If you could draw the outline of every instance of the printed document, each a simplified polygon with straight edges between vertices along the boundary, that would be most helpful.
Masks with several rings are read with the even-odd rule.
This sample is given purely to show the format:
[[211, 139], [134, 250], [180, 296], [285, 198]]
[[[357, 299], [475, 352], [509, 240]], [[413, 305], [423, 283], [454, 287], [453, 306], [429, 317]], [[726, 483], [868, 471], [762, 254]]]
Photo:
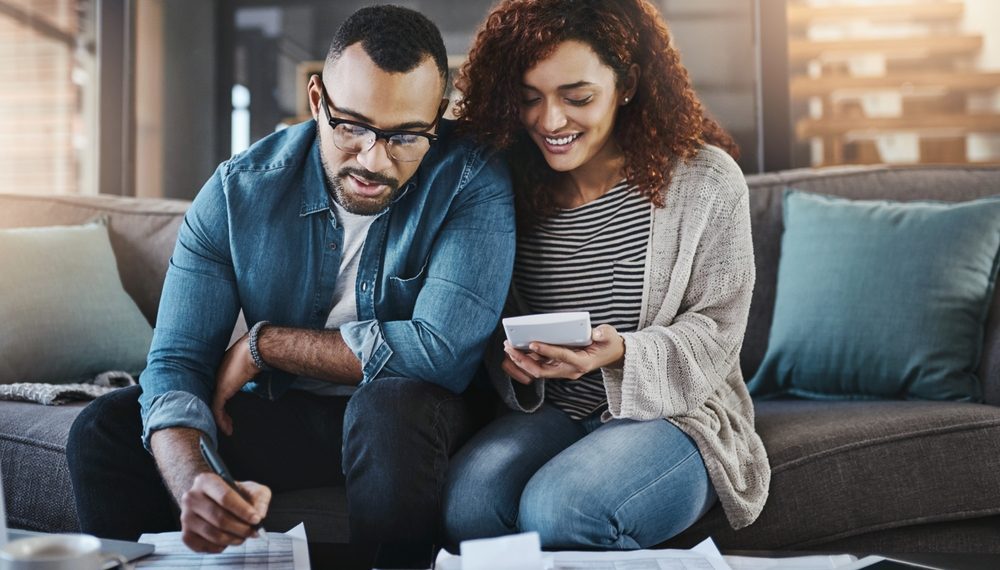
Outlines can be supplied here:
[[180, 532], [144, 534], [139, 538], [141, 542], [152, 544], [156, 547], [154, 554], [136, 561], [136, 569], [175, 570], [184, 570], [195, 568], [202, 570], [258, 568], [263, 569], [282, 569], [309, 570], [310, 568], [304, 524], [300, 524], [285, 534], [275, 533], [268, 533], [267, 538], [250, 539], [239, 546], [231, 546], [219, 554], [201, 554], [191, 551], [182, 541]]

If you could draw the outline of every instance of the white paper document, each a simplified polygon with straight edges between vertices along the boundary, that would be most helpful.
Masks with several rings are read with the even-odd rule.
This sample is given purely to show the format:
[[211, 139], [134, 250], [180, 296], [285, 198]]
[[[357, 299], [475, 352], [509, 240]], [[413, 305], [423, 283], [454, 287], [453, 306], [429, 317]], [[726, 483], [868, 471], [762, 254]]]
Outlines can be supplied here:
[[[538, 548], [537, 533], [527, 533], [496, 538], [462, 542], [462, 556], [453, 555], [444, 550], [440, 551], [435, 566], [436, 570], [498, 570], [516, 567], [509, 564], [516, 559], [519, 563], [528, 562], [530, 566], [515, 566], [519, 568], [541, 568], [545, 570], [730, 570], [709, 538], [693, 550], [653, 550], [597, 552], [568, 552], [541, 553]], [[465, 546], [470, 542], [476, 542], [471, 551]]]
[[818, 555], [782, 558], [765, 558], [723, 555], [732, 570], [829, 570], [838, 569], [851, 564], [857, 559], [853, 556], [845, 553], [840, 555]]
[[304, 524], [300, 524], [284, 534], [268, 532], [267, 539], [260, 538], [247, 540], [243, 545], [229, 547], [220, 554], [200, 554], [192, 551], [181, 541], [181, 532], [143, 534], [139, 541], [155, 545], [155, 553], [137, 561], [136, 568], [141, 569], [172, 570], [184, 570], [194, 568], [205, 570], [250, 568], [275, 570], [279, 569], [302, 570], [310, 570], [307, 543]]

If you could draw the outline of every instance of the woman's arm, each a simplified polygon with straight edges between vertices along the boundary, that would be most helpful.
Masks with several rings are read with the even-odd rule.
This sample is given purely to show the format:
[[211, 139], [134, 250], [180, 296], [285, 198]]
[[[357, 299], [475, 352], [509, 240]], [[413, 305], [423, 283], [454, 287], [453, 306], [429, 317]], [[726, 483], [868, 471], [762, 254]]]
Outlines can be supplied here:
[[[621, 369], [605, 368], [603, 372], [611, 416], [644, 420], [682, 415], [701, 406], [709, 396], [721, 386], [737, 365], [748, 318], [755, 276], [748, 193], [745, 182], [738, 171], [725, 182], [739, 185], [738, 192], [728, 192], [735, 200], [719, 200], [728, 203], [729, 207], [718, 207], [700, 236], [678, 314], [667, 324], [650, 326], [638, 332], [622, 334], [625, 345], [624, 365]], [[653, 283], [652, 287], [668, 285]]]

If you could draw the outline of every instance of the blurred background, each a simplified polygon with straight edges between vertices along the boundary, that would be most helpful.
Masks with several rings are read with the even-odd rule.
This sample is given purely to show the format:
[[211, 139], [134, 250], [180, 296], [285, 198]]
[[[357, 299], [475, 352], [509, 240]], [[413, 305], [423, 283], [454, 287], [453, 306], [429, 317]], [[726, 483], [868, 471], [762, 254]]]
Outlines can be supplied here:
[[[105, 194], [192, 199], [218, 163], [279, 128], [307, 118], [304, 88], [307, 76], [321, 68], [331, 34], [349, 13], [371, 2], [300, 0], [0, 0], [0, 192]], [[667, 21], [697, 90], [711, 113], [734, 135], [742, 150], [740, 164], [746, 173], [849, 164], [1000, 163], [1000, 0], [653, 0]], [[395, 0], [427, 15], [441, 27], [452, 66], [459, 66], [492, 0]]]

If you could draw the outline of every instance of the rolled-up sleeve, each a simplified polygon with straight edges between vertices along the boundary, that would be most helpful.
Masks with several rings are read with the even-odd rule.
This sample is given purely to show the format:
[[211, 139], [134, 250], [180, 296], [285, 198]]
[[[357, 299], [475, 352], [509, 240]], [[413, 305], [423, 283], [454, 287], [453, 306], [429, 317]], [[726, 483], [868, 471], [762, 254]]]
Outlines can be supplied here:
[[170, 391], [154, 397], [149, 405], [144, 424], [142, 437], [145, 448], [151, 451], [150, 438], [153, 432], [161, 429], [177, 427], [184, 427], [198, 429], [208, 437], [213, 446], [217, 446], [217, 430], [211, 410], [207, 404], [191, 393], [182, 391]]

